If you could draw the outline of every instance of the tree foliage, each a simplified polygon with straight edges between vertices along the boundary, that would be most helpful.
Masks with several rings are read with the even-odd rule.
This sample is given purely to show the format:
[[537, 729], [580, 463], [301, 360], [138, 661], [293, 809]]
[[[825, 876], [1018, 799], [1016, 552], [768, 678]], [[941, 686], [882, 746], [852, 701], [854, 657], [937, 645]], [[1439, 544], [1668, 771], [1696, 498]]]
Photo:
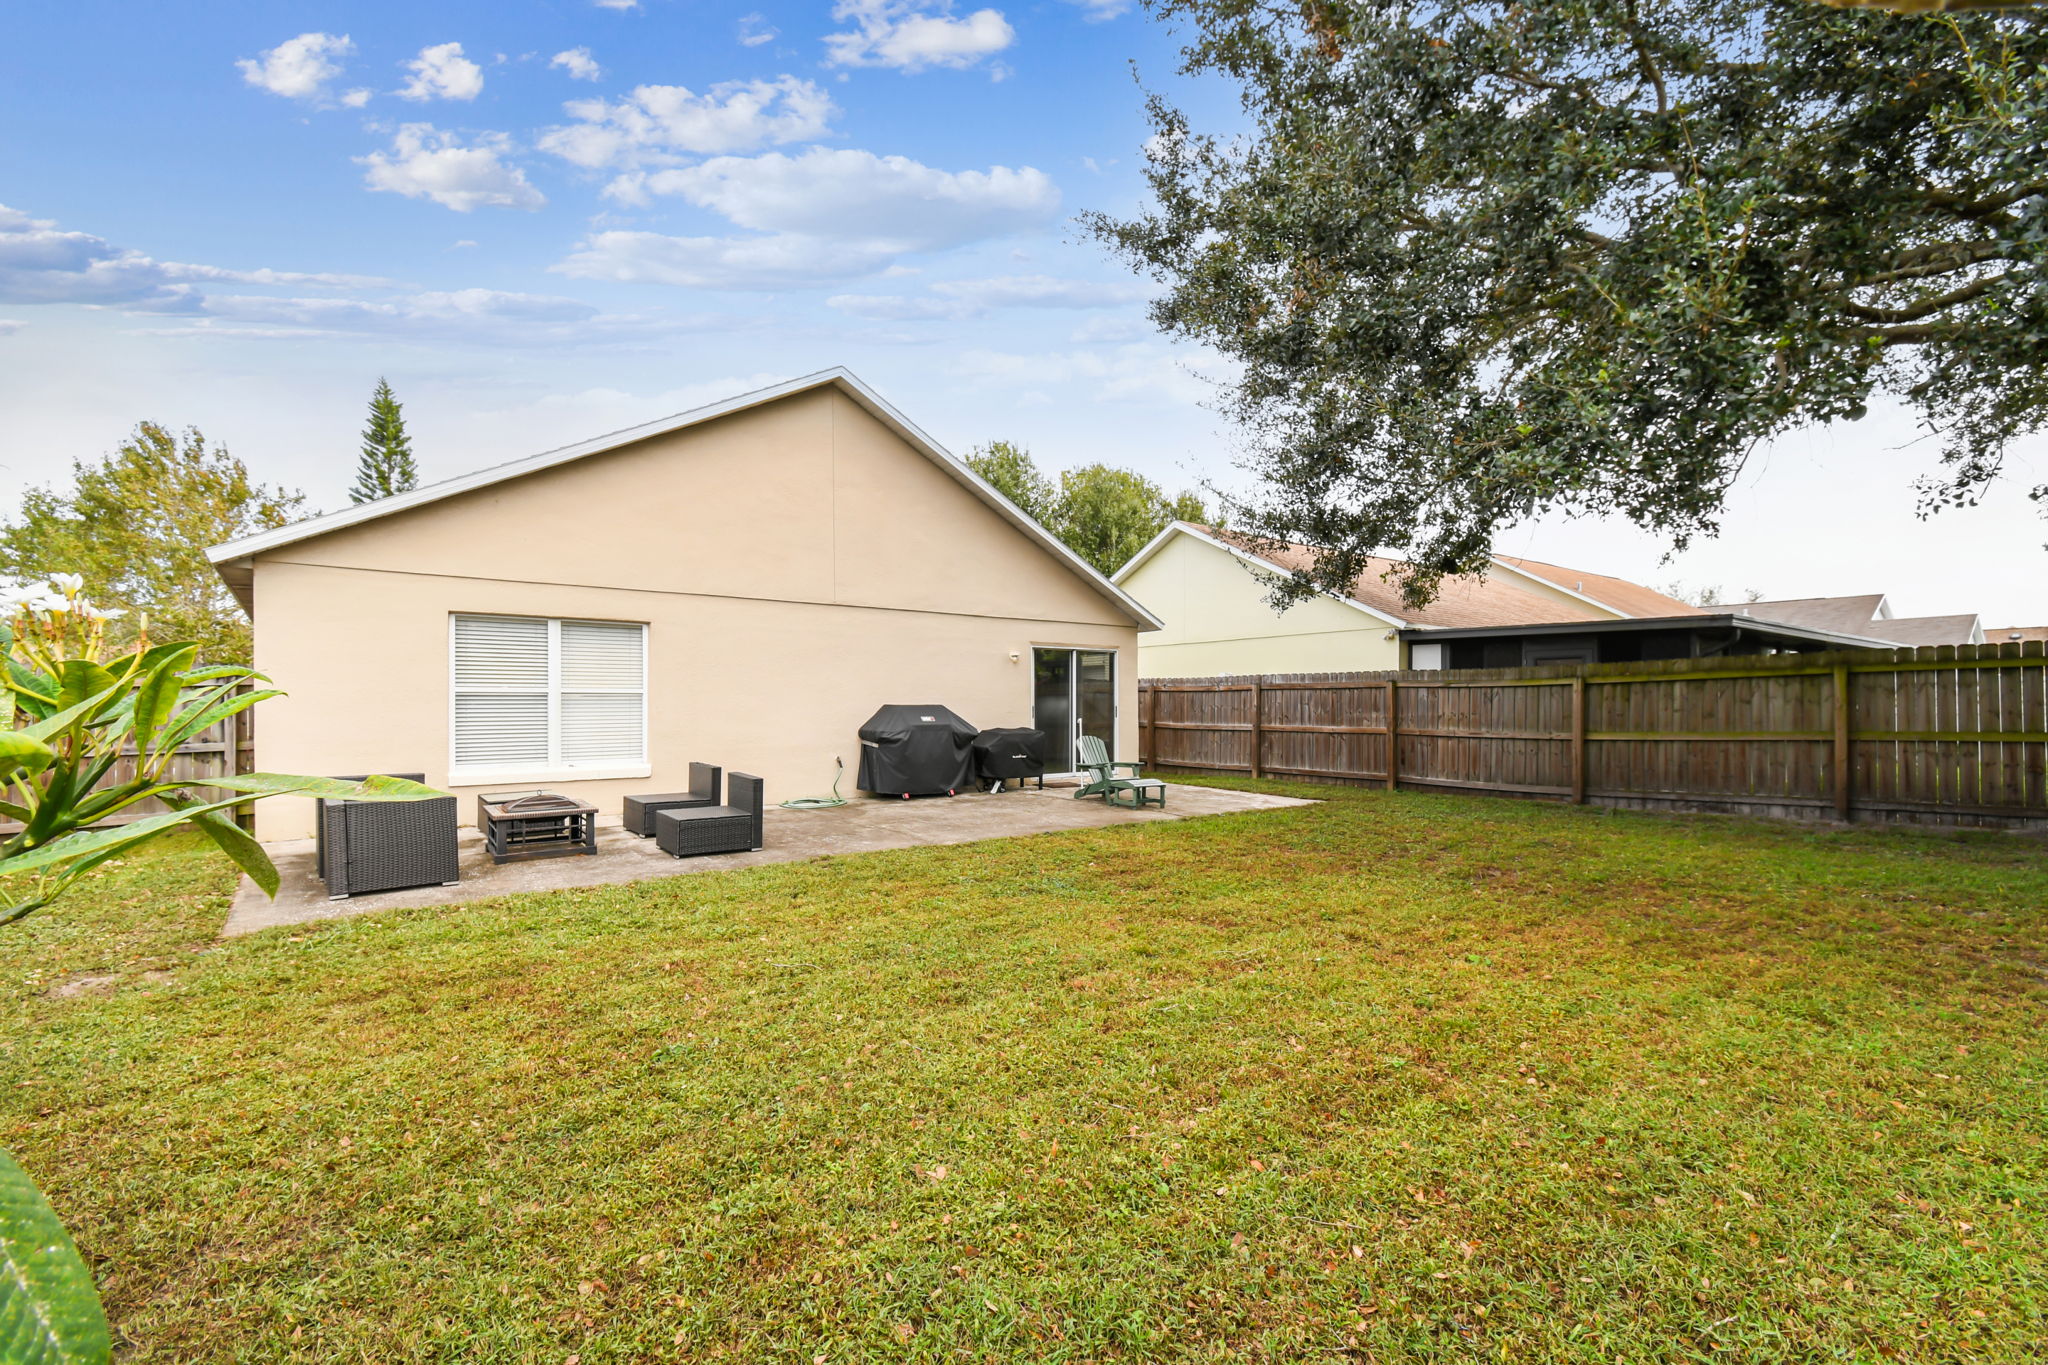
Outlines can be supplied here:
[[1157, 484], [1132, 471], [1098, 463], [1061, 472], [1056, 481], [1040, 472], [1028, 451], [1007, 441], [995, 441], [968, 454], [966, 464], [1098, 571], [1111, 575], [1173, 520], [1206, 521], [1207, 513], [1201, 498], [1188, 491], [1169, 497]]
[[250, 630], [247, 620], [204, 555], [209, 546], [289, 523], [302, 513], [303, 494], [254, 482], [243, 462], [190, 427], [179, 437], [160, 425], [144, 421], [111, 455], [98, 464], [74, 461], [72, 489], [30, 488], [13, 520], [0, 529], [0, 578], [39, 580], [58, 574], [78, 574], [98, 585], [103, 602], [126, 613], [110, 626], [110, 641], [129, 646], [146, 626], [157, 637], [192, 641], [211, 663], [242, 663], [250, 661]]
[[412, 490], [419, 482], [401, 407], [387, 381], [381, 376], [369, 404], [369, 416], [363, 435], [356, 479], [348, 494], [352, 504], [362, 504]]
[[1147, 0], [1162, 17], [1193, 27], [1186, 67], [1234, 81], [1252, 126], [1244, 135], [1210, 135], [1158, 98], [1148, 156], [1154, 206], [1128, 221], [1096, 216], [1094, 230], [1167, 287], [1152, 311], [1165, 330], [1214, 345], [1243, 367], [1229, 404], [1248, 430], [1259, 491], [1231, 511], [1240, 531], [1329, 547], [1313, 577], [1287, 585], [1283, 598], [1350, 582], [1375, 552], [1411, 561], [1410, 599], [1426, 601], [1442, 574], [1482, 567], [1496, 529], [1540, 511], [1620, 513], [1679, 544], [1714, 529], [1726, 487], [1756, 443], [1803, 424], [1859, 418], [1877, 393], [1898, 394], [1940, 438], [1940, 461], [1921, 486], [1925, 507], [1974, 500], [1997, 474], [2008, 445], [2048, 416], [2048, 30], [2037, 13], [1909, 18], [1788, 0]]

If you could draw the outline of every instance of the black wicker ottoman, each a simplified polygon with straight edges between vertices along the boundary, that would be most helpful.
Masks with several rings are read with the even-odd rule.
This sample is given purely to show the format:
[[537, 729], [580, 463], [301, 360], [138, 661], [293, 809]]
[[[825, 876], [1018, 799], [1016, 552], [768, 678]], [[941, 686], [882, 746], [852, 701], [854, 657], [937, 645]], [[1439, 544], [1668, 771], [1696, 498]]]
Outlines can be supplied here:
[[628, 832], [643, 838], [655, 836], [654, 819], [661, 810], [718, 806], [722, 772], [720, 766], [691, 762], [689, 767], [689, 791], [682, 792], [626, 796], [623, 803], [622, 824]]
[[[327, 886], [330, 899], [343, 899], [358, 894], [433, 885], [455, 885], [459, 880], [456, 798], [449, 797], [400, 802], [317, 799], [316, 803], [316, 863], [319, 876]], [[387, 775], [424, 782], [424, 773], [400, 773]], [[362, 781], [366, 775], [352, 775], [338, 780]]]
[[764, 783], [758, 776], [735, 772], [728, 778], [728, 804], [723, 806], [664, 809], [653, 816], [657, 846], [675, 858], [757, 850], [763, 846]]

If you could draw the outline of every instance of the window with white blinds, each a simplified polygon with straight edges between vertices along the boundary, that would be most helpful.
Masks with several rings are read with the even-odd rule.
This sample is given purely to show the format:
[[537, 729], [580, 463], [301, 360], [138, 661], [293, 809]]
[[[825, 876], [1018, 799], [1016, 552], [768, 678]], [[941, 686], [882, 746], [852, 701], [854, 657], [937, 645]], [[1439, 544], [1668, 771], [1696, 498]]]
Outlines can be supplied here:
[[452, 618], [452, 766], [457, 770], [511, 773], [607, 769], [646, 764], [644, 624], [502, 616], [457, 615]]

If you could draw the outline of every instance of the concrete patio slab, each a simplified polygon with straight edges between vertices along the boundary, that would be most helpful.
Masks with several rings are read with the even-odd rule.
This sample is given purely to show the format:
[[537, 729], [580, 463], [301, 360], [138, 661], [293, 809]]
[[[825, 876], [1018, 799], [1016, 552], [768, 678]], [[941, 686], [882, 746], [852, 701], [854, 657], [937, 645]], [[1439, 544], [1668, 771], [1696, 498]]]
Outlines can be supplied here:
[[279, 926], [371, 913], [387, 908], [460, 904], [505, 894], [623, 883], [878, 850], [963, 843], [1072, 829], [1174, 820], [1310, 804], [1294, 798], [1193, 786], [1169, 785], [1166, 808], [1137, 811], [1112, 807], [1099, 800], [1073, 800], [1073, 786], [1049, 785], [1045, 788], [910, 801], [858, 798], [843, 807], [803, 811], [768, 809], [762, 851], [676, 860], [658, 849], [653, 841], [627, 834], [615, 816], [600, 820], [597, 854], [494, 865], [484, 851], [481, 837], [473, 828], [460, 831], [460, 883], [330, 900], [316, 873], [313, 841], [295, 840], [266, 845], [283, 879], [274, 901], [244, 878], [222, 934], [231, 937]]

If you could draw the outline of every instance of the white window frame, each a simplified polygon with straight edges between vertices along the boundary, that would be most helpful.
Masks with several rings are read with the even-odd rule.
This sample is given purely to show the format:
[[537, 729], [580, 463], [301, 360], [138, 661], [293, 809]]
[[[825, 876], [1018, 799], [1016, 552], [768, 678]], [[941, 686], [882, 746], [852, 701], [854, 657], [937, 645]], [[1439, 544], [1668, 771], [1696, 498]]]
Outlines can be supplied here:
[[[647, 623], [596, 618], [544, 618], [504, 612], [469, 611], [448, 613], [448, 781], [450, 786], [490, 786], [550, 781], [581, 781], [651, 777], [649, 718], [649, 633]], [[458, 692], [488, 694], [492, 689], [459, 689], [456, 684], [456, 624], [463, 618], [545, 620], [548, 626], [547, 730], [548, 757], [543, 763], [524, 765], [462, 766], [456, 756], [456, 707]], [[641, 641], [641, 673], [639, 684], [642, 751], [638, 760], [612, 760], [602, 764], [574, 764], [561, 759], [561, 629], [565, 622], [638, 627]], [[577, 688], [578, 692], [625, 691], [621, 689]], [[506, 693], [526, 691], [507, 688]]]

